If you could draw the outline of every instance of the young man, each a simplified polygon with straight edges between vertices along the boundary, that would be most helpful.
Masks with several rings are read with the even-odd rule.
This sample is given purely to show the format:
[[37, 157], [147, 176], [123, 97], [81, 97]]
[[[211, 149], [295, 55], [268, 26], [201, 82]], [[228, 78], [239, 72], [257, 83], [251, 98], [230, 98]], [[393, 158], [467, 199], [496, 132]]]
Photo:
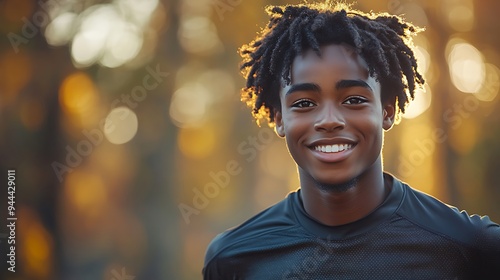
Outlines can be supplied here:
[[411, 37], [420, 30], [398, 17], [385, 14], [367, 14], [328, 2], [324, 4], [312, 4], [269, 8], [270, 22], [255, 41], [242, 48], [242, 69], [248, 81], [242, 97], [253, 109], [254, 117], [274, 123], [277, 134], [285, 139], [289, 152], [297, 164], [301, 189], [289, 194], [285, 199], [242, 224], [219, 235], [209, 245], [203, 270], [204, 279], [500, 279], [500, 227], [485, 216], [469, 215], [412, 188], [383, 170], [381, 154], [384, 131], [390, 129], [413, 96], [416, 87], [423, 84], [412, 49]]

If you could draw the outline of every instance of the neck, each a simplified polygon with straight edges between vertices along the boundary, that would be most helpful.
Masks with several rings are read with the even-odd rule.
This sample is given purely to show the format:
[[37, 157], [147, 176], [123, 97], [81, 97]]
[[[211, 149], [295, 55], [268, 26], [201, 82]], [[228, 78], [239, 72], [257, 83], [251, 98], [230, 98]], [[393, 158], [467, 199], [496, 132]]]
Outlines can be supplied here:
[[369, 170], [357, 177], [343, 184], [337, 185], [327, 185], [314, 181], [311, 183], [304, 183], [304, 178], [301, 178], [301, 193], [305, 211], [312, 217], [321, 223], [330, 226], [335, 226], [350, 223], [360, 219], [366, 216], [382, 203], [387, 194], [382, 169], [381, 162], [377, 161]]

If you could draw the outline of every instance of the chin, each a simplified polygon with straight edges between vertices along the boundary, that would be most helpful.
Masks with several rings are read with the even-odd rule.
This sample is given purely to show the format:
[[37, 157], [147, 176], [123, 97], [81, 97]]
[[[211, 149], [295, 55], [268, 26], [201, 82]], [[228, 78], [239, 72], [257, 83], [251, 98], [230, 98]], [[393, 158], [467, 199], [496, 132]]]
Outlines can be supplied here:
[[332, 192], [345, 192], [352, 188], [356, 186], [358, 179], [357, 177], [350, 177], [345, 179], [339, 178], [335, 178], [335, 180], [329, 179], [331, 180], [315, 180], [315, 186], [319, 189], [323, 191]]

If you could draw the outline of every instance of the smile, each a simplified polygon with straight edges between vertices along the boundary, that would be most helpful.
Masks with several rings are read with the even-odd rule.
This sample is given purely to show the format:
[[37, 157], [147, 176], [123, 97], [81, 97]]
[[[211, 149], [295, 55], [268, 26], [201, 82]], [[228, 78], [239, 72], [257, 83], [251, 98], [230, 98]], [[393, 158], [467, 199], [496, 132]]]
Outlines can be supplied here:
[[351, 149], [353, 145], [351, 144], [335, 144], [331, 145], [319, 145], [314, 147], [314, 150], [325, 153], [336, 153], [344, 151]]

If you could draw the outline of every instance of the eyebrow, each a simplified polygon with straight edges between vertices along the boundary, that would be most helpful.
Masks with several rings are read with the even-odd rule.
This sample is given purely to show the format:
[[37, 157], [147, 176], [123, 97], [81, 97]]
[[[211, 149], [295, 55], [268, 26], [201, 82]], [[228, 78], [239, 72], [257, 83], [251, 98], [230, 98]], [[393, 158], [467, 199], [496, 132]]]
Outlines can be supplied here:
[[373, 92], [373, 90], [371, 86], [369, 84], [362, 80], [341, 80], [337, 82], [335, 87], [338, 91], [338, 89], [343, 89], [353, 87], [363, 87], [368, 89]]
[[315, 83], [299, 83], [301, 84], [297, 84], [291, 85], [291, 86], [288, 90], [285, 95], [287, 95], [297, 91], [311, 91], [320, 92], [320, 86]]
[[[336, 83], [335, 88], [336, 90], [343, 89], [353, 87], [361, 87], [366, 88], [373, 92], [373, 90], [370, 85], [368, 85], [365, 81], [361, 80], [341, 80]], [[320, 87], [318, 84], [314, 83], [299, 83], [301, 84], [297, 84], [291, 85], [291, 86], [285, 94], [286, 95], [288, 95], [294, 92], [299, 91], [309, 91], [320, 92]]]

